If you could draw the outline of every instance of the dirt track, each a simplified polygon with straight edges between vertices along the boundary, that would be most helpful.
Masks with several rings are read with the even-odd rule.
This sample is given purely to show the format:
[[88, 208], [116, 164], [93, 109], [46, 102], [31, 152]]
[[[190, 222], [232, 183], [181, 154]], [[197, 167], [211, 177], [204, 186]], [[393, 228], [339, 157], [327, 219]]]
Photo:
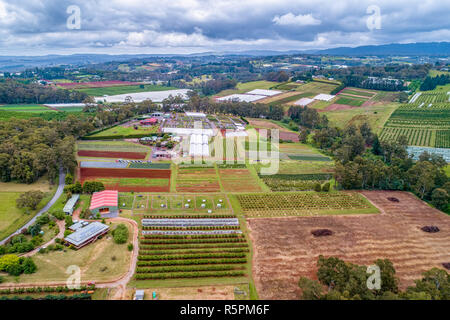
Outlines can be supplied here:
[[[255, 252], [253, 260], [253, 275], [260, 299], [295, 299], [300, 297], [297, 283], [300, 276], [314, 277], [316, 272], [316, 263], [319, 255], [336, 256], [350, 262], [368, 265], [378, 258], [389, 258], [394, 264], [402, 289], [413, 284], [413, 280], [420, 278], [422, 272], [433, 267], [442, 268], [442, 263], [450, 261], [450, 217], [420, 201], [411, 194], [402, 192], [367, 191], [362, 193], [384, 213], [373, 215], [305, 217], [255, 219], [247, 219]], [[315, 238], [311, 235], [311, 231], [320, 228], [330, 229], [335, 233], [331, 236]], [[437, 225], [441, 231], [433, 234], [423, 232], [419, 228], [426, 225]], [[399, 199], [399, 203], [390, 202], [386, 197], [395, 197]]]

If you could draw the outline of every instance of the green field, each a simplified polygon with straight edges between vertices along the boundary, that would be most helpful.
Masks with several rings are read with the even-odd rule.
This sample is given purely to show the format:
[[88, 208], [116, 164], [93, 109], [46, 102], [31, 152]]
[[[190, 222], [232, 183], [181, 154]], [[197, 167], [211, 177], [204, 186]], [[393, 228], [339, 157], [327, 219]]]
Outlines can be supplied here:
[[362, 100], [360, 99], [342, 95], [337, 96], [339, 97], [335, 104], [348, 105], [352, 106], [356, 106], [358, 107], [362, 105], [366, 100]]
[[149, 152], [149, 147], [130, 142], [124, 141], [103, 141], [99, 140], [97, 141], [77, 141], [77, 150], [83, 150], [106, 151], [129, 152]]
[[35, 113], [44, 112], [57, 112], [43, 105], [37, 104], [8, 104], [6, 105], [0, 105], [0, 110], [8, 111], [21, 112], [31, 112]]
[[140, 85], [113, 86], [109, 87], [91, 88], [75, 89], [85, 93], [91, 96], [116, 95], [121, 94], [154, 91], [161, 91], [177, 89], [178, 88], [156, 85], [145, 84], [147, 85], [143, 85], [143, 89]]
[[96, 178], [95, 181], [97, 181], [101, 182], [105, 185], [131, 186], [136, 187], [140, 186], [145, 187], [168, 186], [169, 184], [169, 179], [163, 179], [157, 178], [153, 179], [141, 178]]
[[340, 128], [344, 128], [352, 124], [359, 125], [364, 122], [368, 122], [371, 126], [373, 131], [377, 133], [380, 133], [385, 123], [388, 119], [393, 111], [399, 106], [397, 103], [387, 103], [389, 104], [378, 105], [374, 105], [369, 107], [365, 107], [355, 108], [344, 110], [338, 110], [322, 112], [328, 117], [331, 126], [336, 126]]
[[355, 89], [349, 88], [346, 88], [340, 92], [344, 94], [346, 94], [344, 93], [355, 95], [371, 98], [369, 97], [373, 97], [376, 93], [377, 92], [367, 91], [362, 91]]
[[380, 136], [384, 140], [394, 140], [403, 135], [408, 137], [408, 145], [446, 148], [450, 147], [450, 103], [440, 102], [432, 102], [442, 100], [441, 94], [434, 92], [429, 94], [424, 94], [419, 97], [420, 102], [406, 104], [401, 106], [394, 111], [387, 122]]
[[224, 96], [237, 93], [243, 93], [256, 89], [269, 89], [277, 85], [277, 84], [278, 83], [269, 81], [262, 80], [260, 81], [254, 81], [242, 83], [238, 83], [236, 87], [236, 89], [230, 89], [224, 90], [217, 94], [215, 95], [220, 96]]
[[147, 134], [157, 133], [159, 128], [159, 126], [145, 127], [140, 127], [139, 125], [138, 129], [133, 129], [135, 128], [131, 126], [129, 127], [120, 126], [120, 125], [105, 130], [97, 133], [88, 137], [93, 138], [112, 137], [116, 137], [119, 138], [136, 135], [141, 135], [145, 136]]
[[25, 210], [16, 208], [16, 199], [20, 196], [21, 192], [0, 192], [0, 241], [21, 227], [34, 217], [37, 211], [41, 208], [49, 201], [53, 194], [53, 192], [47, 192], [46, 195], [41, 202], [37, 210], [31, 211], [27, 214]]

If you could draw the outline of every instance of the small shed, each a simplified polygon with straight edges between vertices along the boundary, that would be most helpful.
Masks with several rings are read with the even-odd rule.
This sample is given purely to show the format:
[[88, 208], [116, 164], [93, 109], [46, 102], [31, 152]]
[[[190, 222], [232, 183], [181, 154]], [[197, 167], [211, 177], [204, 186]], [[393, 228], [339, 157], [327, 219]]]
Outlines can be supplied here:
[[79, 199], [80, 195], [78, 194], [74, 194], [66, 203], [63, 209], [63, 212], [67, 215], [72, 215], [73, 213], [74, 208], [76, 204]]
[[145, 294], [144, 290], [136, 290], [134, 300], [144, 300], [144, 296]]

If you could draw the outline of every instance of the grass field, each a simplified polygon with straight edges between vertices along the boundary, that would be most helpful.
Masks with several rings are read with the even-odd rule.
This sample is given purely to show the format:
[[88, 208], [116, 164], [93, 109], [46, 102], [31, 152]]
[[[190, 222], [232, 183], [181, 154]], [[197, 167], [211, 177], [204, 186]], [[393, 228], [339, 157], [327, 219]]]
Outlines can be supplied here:
[[178, 88], [156, 85], [145, 84], [147, 85], [143, 85], [143, 88], [139, 85], [112, 86], [111, 87], [89, 88], [77, 89], [75, 90], [80, 91], [92, 96], [114, 95], [130, 93], [144, 92], [153, 91], [161, 91], [177, 89]]
[[103, 183], [105, 186], [110, 185], [114, 185], [118, 184], [120, 186], [131, 186], [135, 187], [140, 186], [146, 187], [161, 186], [168, 186], [170, 180], [168, 179], [161, 179], [157, 178], [153, 179], [141, 178], [96, 178], [95, 181], [99, 181]]
[[96, 141], [77, 141], [77, 150], [89, 150], [100, 151], [133, 152], [148, 152], [150, 148], [140, 144], [124, 141], [103, 141], [100, 140]]
[[93, 138], [98, 137], [100, 137], [98, 138], [110, 136], [115, 137], [113, 136], [121, 137], [131, 135], [147, 134], [156, 133], [158, 132], [159, 126], [154, 125], [156, 126], [149, 127], [144, 128], [139, 126], [138, 129], [134, 129], [134, 127], [115, 126], [115, 127], [99, 132], [91, 136], [89, 136]]
[[[37, 272], [33, 274], [20, 276], [19, 282], [34, 283], [50, 282], [51, 281], [65, 282], [68, 276], [66, 272], [67, 268], [72, 265], [80, 266], [81, 272], [81, 281], [103, 281], [115, 279], [126, 272], [128, 269], [131, 257], [131, 252], [127, 250], [127, 244], [115, 244], [110, 232], [101, 239], [78, 250], [65, 249], [64, 251], [56, 251], [43, 254], [37, 254], [32, 257], [38, 268]], [[5, 283], [15, 282], [16, 278], [9, 276], [5, 277]], [[128, 242], [131, 242], [133, 232], [129, 223], [126, 223], [130, 231]], [[115, 229], [117, 223], [109, 224], [111, 230]]]
[[43, 207], [50, 199], [53, 195], [53, 192], [46, 192], [46, 195], [38, 206], [37, 210], [31, 211], [27, 214], [24, 210], [16, 208], [16, 199], [20, 196], [21, 192], [5, 192], [1, 191], [0, 194], [0, 240], [5, 238], [28, 222], [28, 221], [32, 219], [39, 209]]
[[5, 111], [24, 112], [40, 113], [41, 112], [56, 112], [56, 110], [53, 110], [43, 105], [37, 104], [8, 104], [6, 105], [0, 105], [0, 112], [1, 110]]
[[298, 91], [319, 94], [321, 93], [328, 94], [332, 91], [338, 86], [337, 84], [327, 83], [315, 81], [312, 81], [297, 87], [295, 90]]
[[344, 128], [352, 124], [358, 125], [364, 122], [368, 122], [371, 126], [374, 132], [380, 133], [384, 125], [390, 116], [393, 111], [400, 105], [396, 103], [389, 103], [382, 105], [376, 105], [368, 107], [355, 108], [351, 109], [343, 110], [325, 111], [324, 114], [329, 118], [330, 125], [339, 127]]
[[260, 81], [254, 81], [242, 83], [238, 83], [236, 87], [236, 89], [232, 89], [224, 90], [214, 96], [219, 96], [219, 97], [228, 95], [236, 93], [243, 93], [256, 89], [269, 89], [277, 85], [277, 84], [278, 83], [269, 81], [262, 80]]
[[367, 100], [364, 100], [347, 96], [340, 94], [335, 104], [336, 104], [355, 106], [359, 107], [360, 106]]

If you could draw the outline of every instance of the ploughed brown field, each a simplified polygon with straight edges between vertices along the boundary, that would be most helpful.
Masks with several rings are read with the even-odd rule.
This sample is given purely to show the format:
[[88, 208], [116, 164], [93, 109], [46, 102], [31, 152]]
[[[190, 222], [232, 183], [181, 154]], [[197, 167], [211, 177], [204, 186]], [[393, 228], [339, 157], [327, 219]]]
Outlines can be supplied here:
[[[450, 217], [419, 200], [409, 192], [366, 191], [362, 192], [383, 213], [374, 215], [328, 216], [251, 219], [247, 220], [254, 248], [253, 267], [253, 276], [260, 299], [298, 299], [301, 295], [298, 285], [298, 280], [302, 276], [316, 279], [316, 264], [319, 255], [338, 257], [346, 261], [358, 264], [369, 265], [379, 258], [386, 258], [392, 261], [396, 269], [401, 290], [414, 284], [413, 280], [421, 278], [421, 273], [434, 267], [443, 268], [442, 263], [450, 262]], [[314, 237], [310, 232], [317, 229], [330, 229], [334, 234], [324, 237]], [[421, 226], [436, 226], [441, 230], [436, 233], [427, 233], [420, 230]], [[398, 198], [399, 202], [389, 201], [388, 197]]]
[[113, 158], [134, 159], [145, 159], [147, 153], [143, 152], [129, 152], [107, 151], [85, 150], [81, 150], [77, 152], [78, 156], [87, 157], [92, 157]]

